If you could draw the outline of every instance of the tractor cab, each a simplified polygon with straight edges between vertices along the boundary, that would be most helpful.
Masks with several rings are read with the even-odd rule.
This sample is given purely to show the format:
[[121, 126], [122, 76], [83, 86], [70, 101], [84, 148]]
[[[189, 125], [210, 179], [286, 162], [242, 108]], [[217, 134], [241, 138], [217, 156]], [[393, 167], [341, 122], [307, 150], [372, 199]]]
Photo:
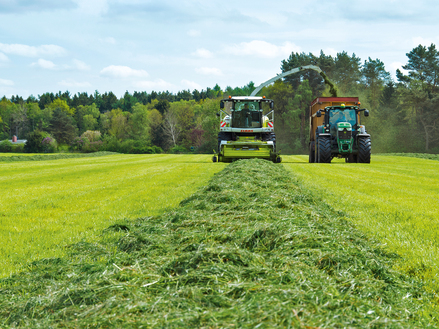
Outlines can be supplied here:
[[340, 123], [344, 123], [343, 127], [344, 126], [347, 127], [346, 123], [349, 124], [350, 128], [356, 126], [357, 122], [357, 117], [356, 112], [354, 108], [347, 108], [343, 109], [343, 108], [338, 109], [336, 108], [329, 111], [328, 121], [329, 127], [330, 125], [331, 132], [335, 133], [338, 129], [337, 130], [339, 122]]

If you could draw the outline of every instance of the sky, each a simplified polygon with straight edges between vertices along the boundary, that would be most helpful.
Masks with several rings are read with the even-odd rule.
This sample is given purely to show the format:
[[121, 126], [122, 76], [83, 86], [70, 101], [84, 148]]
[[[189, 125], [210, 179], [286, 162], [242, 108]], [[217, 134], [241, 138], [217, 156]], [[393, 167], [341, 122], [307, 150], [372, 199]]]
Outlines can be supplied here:
[[327, 55], [335, 56], [343, 51], [361, 58], [363, 63], [369, 58], [383, 61], [386, 69], [395, 77], [396, 69], [407, 63], [407, 53], [420, 44], [428, 46], [432, 43], [439, 46], [439, 1], [375, 0], [305, 0], [299, 1], [283, 0], [261, 1], [257, 0], [221, 1], [197, 0], [162, 0], [158, 1], [122, 0], [0, 0], [0, 97], [16, 95], [26, 98], [31, 95], [36, 97], [46, 92], [69, 91], [72, 95], [81, 92], [94, 93], [95, 89], [102, 93], [112, 91], [120, 98], [126, 91], [169, 91], [175, 93], [179, 91], [212, 88], [217, 84], [224, 90], [227, 86], [242, 87], [253, 81], [257, 85], [281, 73], [281, 62], [293, 52], [313, 53], [318, 56], [321, 50]]

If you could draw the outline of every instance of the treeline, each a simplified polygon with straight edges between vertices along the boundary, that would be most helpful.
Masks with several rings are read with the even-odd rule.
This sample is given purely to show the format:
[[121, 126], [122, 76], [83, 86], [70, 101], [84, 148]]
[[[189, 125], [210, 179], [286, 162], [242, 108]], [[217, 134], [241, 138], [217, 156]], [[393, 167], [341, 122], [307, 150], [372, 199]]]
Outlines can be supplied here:
[[[68, 92], [48, 93], [25, 99], [17, 95], [10, 98], [3, 97], [0, 102], [0, 140], [10, 139], [14, 135], [28, 140], [25, 151], [34, 152], [52, 152], [58, 150], [67, 150], [91, 152], [104, 150], [129, 153], [186, 152], [210, 153], [216, 148], [219, 123], [216, 114], [219, 108], [219, 100], [229, 95], [236, 96], [249, 95], [256, 88], [251, 81], [247, 86], [222, 89], [218, 86], [200, 91], [183, 90], [175, 94], [168, 92], [126, 92], [120, 99], [112, 92], [89, 94], [85, 92], [72, 95]], [[319, 66], [337, 87], [338, 96], [359, 96], [362, 106], [370, 110], [371, 116], [363, 121], [367, 130], [372, 136], [373, 152], [420, 152], [439, 153], [439, 53], [433, 43], [430, 47], [420, 45], [407, 53], [407, 64], [403, 66], [406, 75], [397, 69], [395, 82], [379, 58], [362, 60], [354, 54], [342, 52], [333, 57], [322, 52], [317, 56], [311, 53], [294, 53], [280, 63], [283, 72], [296, 67], [312, 64]], [[330, 96], [329, 89], [319, 74], [313, 71], [305, 71], [288, 77], [264, 89], [259, 93], [275, 100], [275, 129], [278, 147], [285, 153], [307, 153], [308, 147], [309, 125], [308, 121], [309, 105], [314, 98], [320, 96]], [[0, 146], [0, 151], [10, 150], [21, 151], [19, 147], [2, 142]]]
[[[319, 66], [337, 87], [339, 96], [359, 96], [362, 107], [370, 109], [370, 117], [362, 118], [367, 130], [371, 135], [373, 152], [404, 152], [439, 153], [439, 53], [435, 45], [427, 47], [420, 45], [412, 49], [407, 55], [407, 62], [403, 67], [405, 73], [396, 70], [396, 81], [394, 81], [382, 62], [378, 59], [369, 58], [363, 61], [354, 54], [350, 55], [343, 51], [334, 57], [326, 55], [322, 52], [318, 56], [302, 53], [293, 53], [280, 64], [283, 72], [296, 67], [312, 64]], [[325, 85], [320, 75], [314, 71], [307, 71], [286, 77], [285, 81], [276, 83], [265, 90], [265, 94], [276, 101], [277, 116], [276, 125], [276, 135], [281, 149], [296, 153], [307, 153], [309, 134], [309, 104], [317, 96], [330, 96], [329, 87]]]

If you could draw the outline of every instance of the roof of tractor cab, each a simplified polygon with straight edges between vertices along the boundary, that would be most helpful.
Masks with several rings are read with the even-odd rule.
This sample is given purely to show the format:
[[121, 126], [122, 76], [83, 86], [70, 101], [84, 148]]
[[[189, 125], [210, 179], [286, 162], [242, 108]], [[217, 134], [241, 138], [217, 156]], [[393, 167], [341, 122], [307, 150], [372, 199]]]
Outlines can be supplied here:
[[263, 97], [257, 96], [233, 96], [230, 98], [224, 99], [225, 101], [229, 100], [233, 100], [246, 101], [244, 100], [253, 101], [271, 101], [268, 99]]

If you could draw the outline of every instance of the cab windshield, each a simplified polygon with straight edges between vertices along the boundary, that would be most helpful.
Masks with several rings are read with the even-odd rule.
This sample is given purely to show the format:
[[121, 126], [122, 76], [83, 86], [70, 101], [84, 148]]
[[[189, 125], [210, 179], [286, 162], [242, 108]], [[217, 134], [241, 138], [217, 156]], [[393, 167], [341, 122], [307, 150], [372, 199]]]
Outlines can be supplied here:
[[347, 109], [343, 110], [330, 110], [329, 117], [330, 115], [329, 122], [331, 126], [335, 125], [340, 122], [347, 122], [351, 124], [352, 126], [356, 124], [356, 114], [355, 110], [350, 109]]
[[234, 103], [234, 111], [232, 117], [233, 122], [232, 126], [242, 128], [257, 128], [261, 127], [262, 123], [261, 117], [262, 117], [260, 110], [259, 112], [260, 103], [258, 102], [244, 101]]

